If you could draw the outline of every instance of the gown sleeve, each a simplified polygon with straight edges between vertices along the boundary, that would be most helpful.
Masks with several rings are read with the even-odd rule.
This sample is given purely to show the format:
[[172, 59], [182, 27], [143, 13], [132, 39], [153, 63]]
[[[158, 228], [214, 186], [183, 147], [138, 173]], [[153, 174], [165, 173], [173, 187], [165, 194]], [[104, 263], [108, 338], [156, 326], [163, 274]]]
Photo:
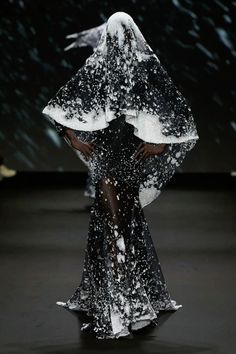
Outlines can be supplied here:
[[65, 136], [66, 128], [66, 127], [60, 124], [55, 121], [53, 121], [55, 129], [59, 136], [63, 137]]

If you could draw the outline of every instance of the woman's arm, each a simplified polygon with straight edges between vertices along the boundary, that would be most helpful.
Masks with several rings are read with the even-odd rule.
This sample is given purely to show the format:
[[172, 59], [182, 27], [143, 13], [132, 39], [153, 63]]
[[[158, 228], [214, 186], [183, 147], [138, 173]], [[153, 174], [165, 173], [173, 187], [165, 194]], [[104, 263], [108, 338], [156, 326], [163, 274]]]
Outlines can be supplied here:
[[163, 143], [159, 144], [154, 144], [142, 142], [139, 145], [134, 156], [134, 158], [138, 160], [138, 161], [142, 160], [148, 156], [153, 155], [159, 155], [164, 151], [166, 144]]
[[85, 142], [85, 143], [79, 140], [72, 129], [66, 127], [64, 137], [69, 140], [70, 144], [73, 148], [78, 150], [84, 154], [86, 158], [89, 158], [94, 150], [95, 149], [95, 145], [92, 143]]
[[78, 150], [84, 154], [86, 158], [89, 158], [90, 157], [92, 152], [94, 151], [95, 147], [93, 143], [84, 143], [77, 138], [73, 130], [62, 125], [54, 121], [55, 126], [56, 130], [59, 135], [60, 136], [66, 139], [73, 148]]

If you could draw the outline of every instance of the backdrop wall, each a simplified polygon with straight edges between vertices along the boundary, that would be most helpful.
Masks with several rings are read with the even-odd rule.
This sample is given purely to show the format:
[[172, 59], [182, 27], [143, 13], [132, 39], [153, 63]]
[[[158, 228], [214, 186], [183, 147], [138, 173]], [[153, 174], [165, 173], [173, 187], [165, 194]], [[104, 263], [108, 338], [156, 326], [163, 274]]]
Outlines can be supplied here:
[[51, 124], [46, 121], [41, 112], [48, 101], [64, 83], [71, 78], [92, 52], [91, 48], [81, 48], [65, 52], [64, 48], [71, 43], [64, 36], [101, 24], [115, 11], [124, 11], [130, 14], [138, 25], [150, 45], [156, 53], [175, 83], [188, 100], [194, 114], [200, 138], [196, 146], [181, 167], [181, 171], [194, 172], [228, 172], [236, 169], [235, 162], [236, 110], [235, 103], [236, 97], [235, 82], [232, 69], [236, 58], [235, 33], [232, 29], [235, 25], [236, 1], [220, 0], [206, 0], [192, 1], [188, 0], [102, 1], [88, 0], [84, 1], [70, 0], [5, 0], [0, 3], [2, 18], [0, 31], [1, 35], [1, 105], [0, 154], [4, 155], [8, 164], [22, 171], [32, 170], [41, 171], [63, 171], [86, 170], [75, 154], [57, 134]]

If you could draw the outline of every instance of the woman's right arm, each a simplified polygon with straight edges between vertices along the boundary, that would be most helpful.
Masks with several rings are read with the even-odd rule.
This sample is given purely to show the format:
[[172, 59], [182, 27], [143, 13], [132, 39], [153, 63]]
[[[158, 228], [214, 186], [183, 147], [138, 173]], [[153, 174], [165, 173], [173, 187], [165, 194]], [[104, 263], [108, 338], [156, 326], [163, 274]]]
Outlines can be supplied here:
[[66, 127], [64, 137], [68, 139], [70, 143], [70, 144], [73, 148], [78, 150], [84, 154], [86, 158], [89, 158], [94, 150], [95, 149], [95, 145], [93, 143], [83, 142], [79, 140], [72, 129]]
[[94, 144], [90, 143], [85, 143], [79, 140], [72, 129], [66, 127], [54, 121], [56, 130], [59, 135], [60, 136], [66, 139], [73, 148], [78, 150], [84, 154], [86, 158], [90, 157], [91, 153], [93, 152], [95, 147]]

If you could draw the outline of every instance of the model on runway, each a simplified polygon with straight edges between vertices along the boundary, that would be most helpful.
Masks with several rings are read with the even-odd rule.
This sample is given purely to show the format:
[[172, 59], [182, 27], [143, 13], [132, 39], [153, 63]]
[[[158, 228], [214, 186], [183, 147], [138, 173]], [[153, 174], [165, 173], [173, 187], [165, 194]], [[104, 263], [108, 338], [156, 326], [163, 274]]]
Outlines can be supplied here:
[[57, 131], [61, 129], [62, 135], [89, 168], [95, 189], [95, 196], [91, 211], [82, 278], [71, 297], [65, 302], [58, 301], [57, 304], [76, 311], [81, 310], [92, 316], [92, 322], [88, 325], [98, 338], [117, 338], [129, 335], [133, 331], [156, 322], [159, 311], [176, 310], [180, 307], [171, 297], [167, 287], [143, 211], [143, 207], [151, 203], [170, 179], [189, 151], [195, 146], [198, 135], [192, 114], [186, 100], [176, 87], [130, 16], [122, 11], [114, 14], [108, 19], [94, 52], [77, 72], [56, 94], [48, 103], [43, 112], [56, 126]]

